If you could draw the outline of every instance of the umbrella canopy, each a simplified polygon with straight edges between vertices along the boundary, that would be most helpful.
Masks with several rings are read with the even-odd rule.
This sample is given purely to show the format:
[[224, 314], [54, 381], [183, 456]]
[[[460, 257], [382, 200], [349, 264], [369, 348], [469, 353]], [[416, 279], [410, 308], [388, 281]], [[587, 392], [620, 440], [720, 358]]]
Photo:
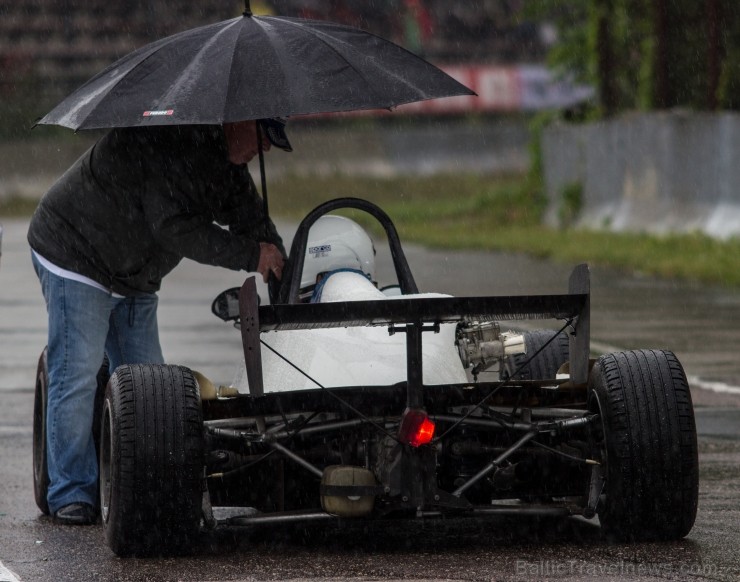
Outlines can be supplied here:
[[210, 124], [304, 114], [387, 108], [422, 100], [475, 93], [433, 65], [393, 43], [360, 29], [329, 22], [284, 17], [252, 16], [248, 4], [243, 16], [179, 33], [147, 45], [118, 60], [77, 89], [37, 123], [61, 125], [75, 130], [84, 129], [161, 125]]

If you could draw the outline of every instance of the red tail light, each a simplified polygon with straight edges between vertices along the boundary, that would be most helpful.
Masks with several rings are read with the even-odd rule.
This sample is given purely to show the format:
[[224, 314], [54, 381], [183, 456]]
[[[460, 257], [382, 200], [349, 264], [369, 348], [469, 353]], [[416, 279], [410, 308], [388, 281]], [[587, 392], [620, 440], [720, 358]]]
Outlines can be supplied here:
[[435, 424], [429, 418], [427, 414], [424, 410], [407, 408], [402, 417], [399, 432], [399, 442], [415, 447], [430, 443], [433, 438], [435, 429]]

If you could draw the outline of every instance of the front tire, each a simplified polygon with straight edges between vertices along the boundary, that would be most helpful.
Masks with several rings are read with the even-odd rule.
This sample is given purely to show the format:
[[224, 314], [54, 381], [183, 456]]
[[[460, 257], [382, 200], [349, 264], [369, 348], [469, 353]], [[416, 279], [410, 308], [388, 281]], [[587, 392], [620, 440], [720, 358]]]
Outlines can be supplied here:
[[187, 552], [198, 534], [201, 517], [204, 456], [203, 425], [198, 386], [191, 370], [177, 366], [140, 364], [119, 367], [112, 376], [107, 388], [102, 415], [100, 464], [101, 514], [107, 542], [118, 556], [172, 555]]
[[675, 540], [685, 537], [693, 527], [698, 505], [698, 459], [696, 430], [690, 392], [683, 368], [673, 353], [653, 350], [637, 350], [604, 355], [597, 362], [592, 372], [589, 401], [591, 410], [600, 414], [602, 423], [595, 435], [597, 452], [605, 465], [605, 490], [597, 508], [602, 528], [607, 536], [624, 541]]

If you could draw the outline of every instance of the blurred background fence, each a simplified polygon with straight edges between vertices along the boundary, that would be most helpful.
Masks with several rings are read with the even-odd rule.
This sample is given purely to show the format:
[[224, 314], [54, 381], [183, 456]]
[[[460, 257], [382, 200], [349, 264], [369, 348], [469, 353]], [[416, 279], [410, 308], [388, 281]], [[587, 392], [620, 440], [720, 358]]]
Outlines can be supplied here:
[[[479, 96], [444, 99], [403, 106], [394, 112], [370, 112], [290, 121], [297, 152], [279, 159], [270, 175], [287, 172], [391, 174], [448, 172], [523, 173], [533, 166], [540, 171], [549, 204], [546, 220], [552, 225], [661, 232], [696, 230], [720, 237], [740, 235], [740, 202], [734, 187], [740, 177], [735, 160], [740, 152], [740, 124], [737, 115], [717, 108], [737, 105], [740, 71], [740, 16], [730, 0], [644, 4], [634, 2], [483, 0], [251, 0], [254, 13], [326, 19], [361, 27], [393, 40], [433, 62], [476, 91]], [[48, 127], [31, 130], [32, 122], [92, 75], [130, 51], [166, 35], [240, 15], [245, 4], [238, 0], [0, 0], [0, 197], [38, 197], [98, 135]], [[530, 131], [532, 117], [543, 111], [558, 111], [553, 117], [592, 121], [587, 123], [551, 125], [543, 133]], [[588, 82], [577, 82], [561, 72], [569, 67]], [[691, 113], [669, 111], [678, 106], [709, 110]], [[553, 58], [562, 65], [557, 76], [550, 67]], [[696, 50], [686, 57], [687, 38]], [[531, 136], [542, 147], [529, 148]], [[627, 28], [616, 26], [622, 21], [636, 24]]]
[[[454, 98], [411, 104], [392, 112], [365, 112], [291, 120], [291, 130], [296, 146], [295, 155], [283, 157], [271, 172], [295, 172], [388, 174], [463, 171], [486, 172], [522, 172], [527, 169], [528, 115], [543, 109], [568, 106], [593, 96], [593, 90], [556, 77], [545, 66], [545, 55], [555, 36], [550, 25], [525, 19], [521, 0], [450, 2], [437, 0], [251, 0], [251, 9], [257, 14], [327, 19], [363, 28], [393, 40], [433, 62], [479, 93], [477, 98]], [[244, 8], [243, 0], [184, 0], [0, 0], [0, 197], [38, 197], [65, 168], [92, 143], [99, 133], [85, 131], [75, 136], [67, 130], [48, 127], [30, 129], [33, 122], [67, 94], [116, 59], [149, 42], [183, 30], [241, 15]]]
[[[0, 136], [12, 137], [25, 129], [48, 108], [94, 74], [123, 55], [149, 42], [183, 30], [239, 16], [245, 4], [237, 0], [119, 0], [0, 0], [0, 104]], [[473, 105], [473, 110], [504, 111], [543, 107], [549, 96], [562, 102], [568, 89], [562, 82], [556, 82], [543, 65], [547, 49], [554, 37], [550, 26], [525, 19], [520, 0], [454, 2], [431, 0], [253, 0], [250, 5], [255, 13], [326, 19], [361, 27], [395, 41], [474, 85], [485, 97]], [[461, 107], [453, 104], [448, 107], [408, 110], [417, 113], [460, 113]]]
[[718, 238], [727, 238], [740, 235], [740, 140], [740, 115], [734, 112], [703, 112], [671, 111], [659, 113], [636, 113], [609, 120], [577, 125], [553, 124], [542, 133], [542, 144], [545, 187], [549, 200], [546, 221], [552, 225], [561, 225], [566, 205], [575, 206], [575, 226], [618, 231], [635, 231], [661, 234], [671, 232], [700, 232]]

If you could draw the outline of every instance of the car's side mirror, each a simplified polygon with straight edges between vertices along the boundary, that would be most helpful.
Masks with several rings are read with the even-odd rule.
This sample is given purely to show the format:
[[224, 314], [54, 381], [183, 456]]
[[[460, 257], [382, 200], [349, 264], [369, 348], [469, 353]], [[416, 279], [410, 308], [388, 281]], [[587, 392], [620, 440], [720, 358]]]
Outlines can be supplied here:
[[212, 304], [212, 313], [224, 321], [231, 321], [238, 322], [240, 318], [239, 309], [239, 297], [240, 287], [233, 287], [222, 292], [215, 298]]

